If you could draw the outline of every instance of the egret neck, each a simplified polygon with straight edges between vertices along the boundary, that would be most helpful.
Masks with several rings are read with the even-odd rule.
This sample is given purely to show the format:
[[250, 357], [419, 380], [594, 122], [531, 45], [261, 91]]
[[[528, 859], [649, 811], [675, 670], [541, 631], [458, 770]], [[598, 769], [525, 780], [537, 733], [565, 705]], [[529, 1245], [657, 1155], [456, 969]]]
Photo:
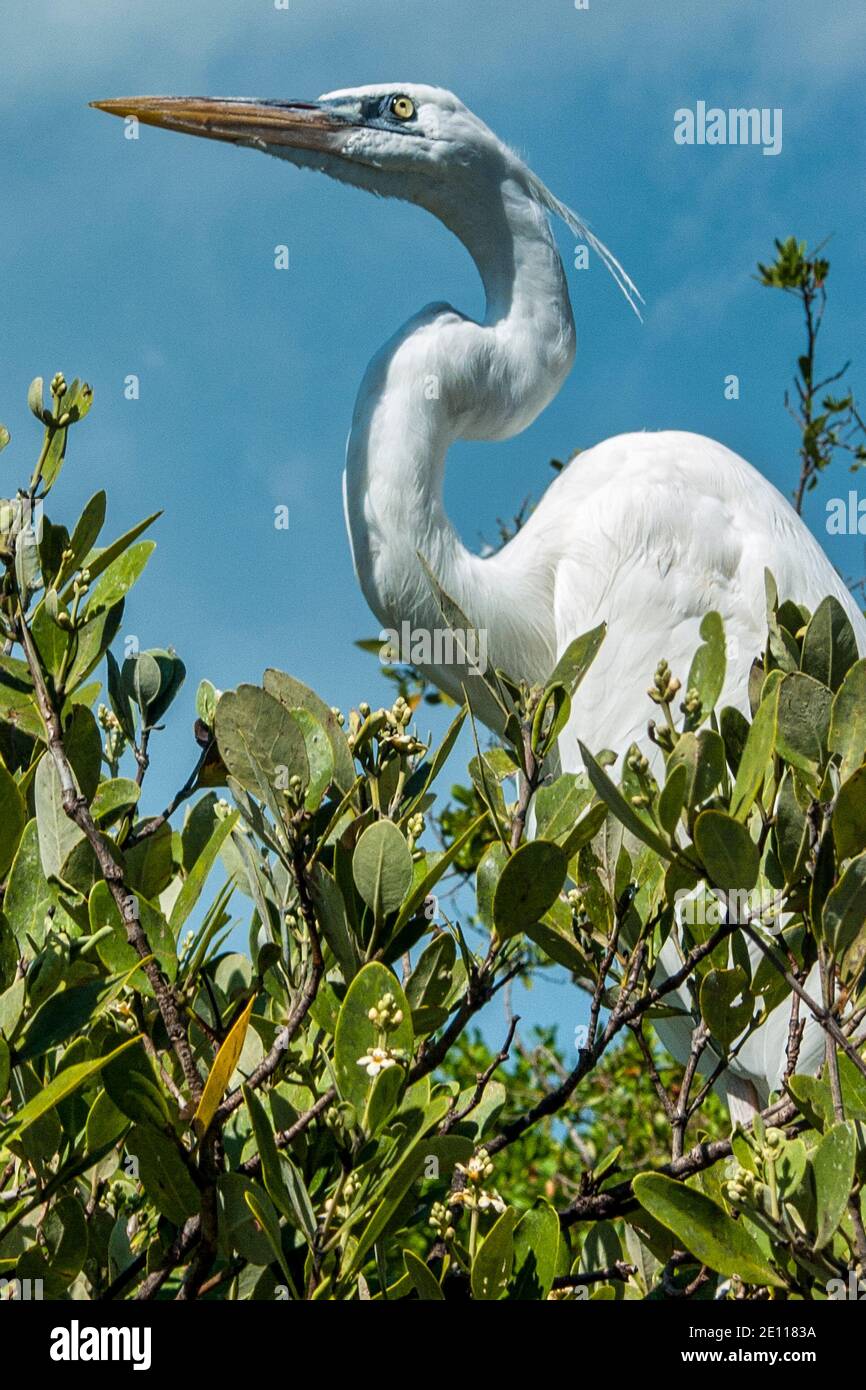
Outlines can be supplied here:
[[[429, 565], [444, 590], [458, 602], [472, 624], [485, 627], [489, 665], [513, 665], [513, 653], [521, 652], [523, 668], [509, 675], [541, 681], [555, 663], [552, 591], [557, 556], [520, 543], [520, 534], [500, 553], [482, 559], [466, 549], [443, 510], [444, 465], [448, 449], [457, 439], [502, 440], [524, 430], [557, 393], [574, 362], [574, 325], [564, 271], [544, 209], [516, 178], [508, 177], [484, 190], [448, 190], [441, 199], [418, 196], [467, 247], [480, 273], [487, 301], [483, 322], [475, 323], [446, 304], [433, 304], [420, 311], [372, 358], [359, 391], [348, 443], [344, 489], [346, 516], [356, 572], [367, 601], [386, 629], [397, 629], [408, 620], [413, 632], [432, 633], [444, 625], [421, 558]], [[436, 668], [436, 682], [458, 698], [465, 671]], [[550, 616], [542, 627], [538, 614]]]

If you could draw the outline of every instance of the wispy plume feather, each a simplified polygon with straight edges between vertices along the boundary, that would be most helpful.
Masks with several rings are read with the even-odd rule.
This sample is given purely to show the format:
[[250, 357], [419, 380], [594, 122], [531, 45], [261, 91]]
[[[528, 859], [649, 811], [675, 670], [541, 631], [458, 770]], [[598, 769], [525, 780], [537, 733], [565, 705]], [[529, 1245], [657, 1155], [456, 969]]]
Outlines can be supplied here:
[[639, 319], [643, 323], [642, 315], [638, 306], [645, 303], [643, 296], [615, 256], [592, 232], [583, 219], [554, 195], [535, 174], [528, 170], [529, 190], [541, 206], [564, 222], [574, 234], [584, 240], [598, 256], [619, 287]]

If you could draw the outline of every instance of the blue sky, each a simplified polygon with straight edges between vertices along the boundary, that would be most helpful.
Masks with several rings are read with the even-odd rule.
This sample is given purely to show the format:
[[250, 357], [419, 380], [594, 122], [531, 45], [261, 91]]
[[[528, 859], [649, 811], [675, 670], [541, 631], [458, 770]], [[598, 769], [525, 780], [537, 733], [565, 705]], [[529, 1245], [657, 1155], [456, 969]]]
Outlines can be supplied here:
[[[23, 402], [31, 376], [84, 375], [97, 391], [94, 412], [77, 434], [53, 511], [67, 521], [96, 487], [107, 486], [114, 530], [161, 506], [157, 552], [123, 624], [145, 647], [174, 643], [189, 668], [188, 686], [156, 748], [149, 792], [155, 809], [186, 775], [195, 685], [205, 675], [223, 689], [281, 665], [343, 707], [387, 694], [371, 659], [352, 646], [376, 627], [355, 584], [342, 517], [340, 473], [354, 394], [370, 354], [421, 304], [444, 297], [471, 314], [482, 309], [478, 280], [464, 250], [425, 213], [343, 188], [248, 151], [144, 129], [138, 142], [124, 140], [123, 125], [87, 108], [92, 99], [144, 93], [309, 97], [334, 88], [395, 79], [449, 86], [525, 156], [558, 195], [580, 211], [622, 260], [648, 300], [642, 328], [599, 266], [570, 274], [580, 344], [575, 369], [560, 396], [528, 432], [507, 444], [460, 446], [451, 461], [445, 497], [467, 544], [495, 537], [496, 519], [548, 484], [548, 460], [627, 429], [684, 428], [719, 437], [790, 493], [798, 440], [781, 401], [801, 339], [795, 303], [760, 288], [750, 276], [778, 234], [818, 240], [831, 233], [831, 306], [821, 350], [827, 367], [853, 356], [852, 381], [866, 397], [862, 59], [866, 10], [854, 0], [701, 1], [592, 0], [584, 11], [571, 0], [439, 0], [433, 7], [415, 0], [290, 0], [283, 11], [268, 0], [157, 0], [7, 0], [0, 23], [0, 315], [0, 416], [14, 436], [0, 463], [10, 489], [31, 465], [38, 436]], [[674, 111], [702, 100], [717, 106], [782, 107], [784, 147], [776, 158], [753, 147], [683, 147], [673, 142]], [[853, 485], [841, 464], [808, 503], [807, 518], [844, 574], [866, 573], [863, 538], [826, 537], [824, 503]], [[740, 400], [725, 401], [722, 383], [729, 372], [740, 377]], [[274, 530], [274, 507], [290, 507], [289, 531]], [[277, 244], [289, 246], [291, 269], [273, 269]], [[123, 397], [128, 374], [140, 377], [140, 400]], [[560, 994], [539, 1007], [563, 1018]], [[570, 265], [574, 241], [563, 231], [560, 245]]]

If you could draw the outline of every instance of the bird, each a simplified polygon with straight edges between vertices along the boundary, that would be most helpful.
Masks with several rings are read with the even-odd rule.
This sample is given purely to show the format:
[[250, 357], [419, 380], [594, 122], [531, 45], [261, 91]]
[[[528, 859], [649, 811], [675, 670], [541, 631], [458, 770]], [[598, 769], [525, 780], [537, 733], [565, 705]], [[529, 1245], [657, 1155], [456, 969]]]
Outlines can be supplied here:
[[[576, 357], [576, 331], [569, 291], [552, 224], [558, 219], [596, 255], [640, 318], [641, 295], [622, 265], [579, 215], [553, 194], [529, 165], [451, 91], [399, 81], [335, 90], [313, 101], [236, 98], [140, 96], [93, 102], [102, 111], [144, 124], [257, 150], [362, 190], [425, 208], [461, 241], [477, 267], [485, 294], [485, 314], [476, 320], [445, 302], [431, 302], [411, 317], [375, 354], [362, 378], [349, 433], [342, 491], [356, 579], [384, 630], [429, 634], [442, 629], [442, 592], [485, 638], [486, 664], [530, 685], [542, 684], [573, 639], [604, 622], [608, 635], [574, 698], [556, 749], [558, 771], [583, 772], [579, 740], [593, 751], [647, 745], [646, 682], [662, 657], [673, 671], [687, 672], [707, 613], [721, 614], [730, 656], [720, 702], [748, 712], [749, 669], [766, 639], [765, 571], [771, 570], [781, 595], [813, 609], [828, 594], [838, 599], [852, 623], [861, 653], [866, 651], [866, 622], [846, 586], [794, 508], [757, 469], [721, 443], [688, 431], [650, 430], [620, 434], [584, 450], [562, 469], [516, 534], [494, 554], [476, 555], [464, 545], [444, 510], [443, 483], [447, 453], [458, 440], [502, 441], [525, 431], [561, 390]], [[748, 1117], [780, 1082], [789, 1010], [781, 1004], [740, 1051], [723, 1078], [732, 1116]], [[436, 687], [462, 702], [470, 664], [460, 652], [455, 659], [416, 663]], [[656, 1024], [663, 1041], [683, 1061], [691, 1038], [694, 1003], [684, 985], [676, 994], [683, 1016]], [[494, 730], [502, 715], [483, 681], [474, 684], [473, 710]], [[813, 1022], [802, 1045], [812, 1071], [820, 1067], [823, 1034]], [[670, 941], [665, 969], [680, 960]]]

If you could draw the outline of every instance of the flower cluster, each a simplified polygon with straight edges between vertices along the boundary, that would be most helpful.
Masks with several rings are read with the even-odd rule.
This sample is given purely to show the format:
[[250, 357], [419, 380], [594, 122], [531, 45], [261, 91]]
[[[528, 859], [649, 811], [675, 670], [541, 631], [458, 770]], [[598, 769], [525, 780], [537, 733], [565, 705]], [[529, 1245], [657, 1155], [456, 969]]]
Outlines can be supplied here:
[[126, 741], [117, 715], [105, 705], [100, 703], [97, 710], [97, 719], [106, 736], [103, 752], [109, 767], [115, 769], [123, 752]]
[[386, 1033], [394, 1031], [403, 1022], [403, 1011], [396, 1006], [396, 1001], [392, 993], [388, 992], [380, 998], [376, 1005], [369, 1009], [367, 1017], [381, 1032]]
[[485, 1149], [481, 1149], [464, 1164], [456, 1164], [456, 1170], [465, 1178], [465, 1185], [462, 1189], [451, 1194], [451, 1203], [472, 1211], [490, 1210], [500, 1213], [505, 1210], [506, 1204], [495, 1188], [488, 1188], [483, 1185], [493, 1174], [494, 1166]]
[[347, 736], [349, 747], [358, 757], [374, 738], [379, 742], [380, 751], [407, 756], [423, 755], [428, 748], [407, 731], [412, 718], [412, 708], [401, 695], [389, 711], [383, 708], [373, 712], [366, 702], [360, 703], [357, 711], [351, 711]]
[[358, 1065], [364, 1067], [369, 1077], [375, 1077], [382, 1071], [402, 1062], [405, 1055], [402, 1049], [387, 1046], [387, 1036], [398, 1028], [403, 1021], [404, 1015], [393, 994], [387, 991], [368, 1011], [367, 1016], [378, 1032], [377, 1045], [370, 1048], [367, 1053], [358, 1059]]
[[395, 1050], [381, 1047], [371, 1047], [369, 1052], [358, 1059], [358, 1065], [364, 1067], [368, 1075], [374, 1078], [381, 1072], [393, 1066], [397, 1065], [400, 1059]]
[[734, 1164], [730, 1178], [724, 1183], [723, 1190], [727, 1200], [736, 1206], [750, 1205], [757, 1206], [762, 1205], [768, 1188], [774, 1193], [776, 1188], [775, 1166], [783, 1156], [786, 1142], [784, 1131], [778, 1128], [768, 1128], [762, 1135], [749, 1132], [744, 1133], [743, 1139], [754, 1156], [753, 1166], [749, 1168], [738, 1162]]

